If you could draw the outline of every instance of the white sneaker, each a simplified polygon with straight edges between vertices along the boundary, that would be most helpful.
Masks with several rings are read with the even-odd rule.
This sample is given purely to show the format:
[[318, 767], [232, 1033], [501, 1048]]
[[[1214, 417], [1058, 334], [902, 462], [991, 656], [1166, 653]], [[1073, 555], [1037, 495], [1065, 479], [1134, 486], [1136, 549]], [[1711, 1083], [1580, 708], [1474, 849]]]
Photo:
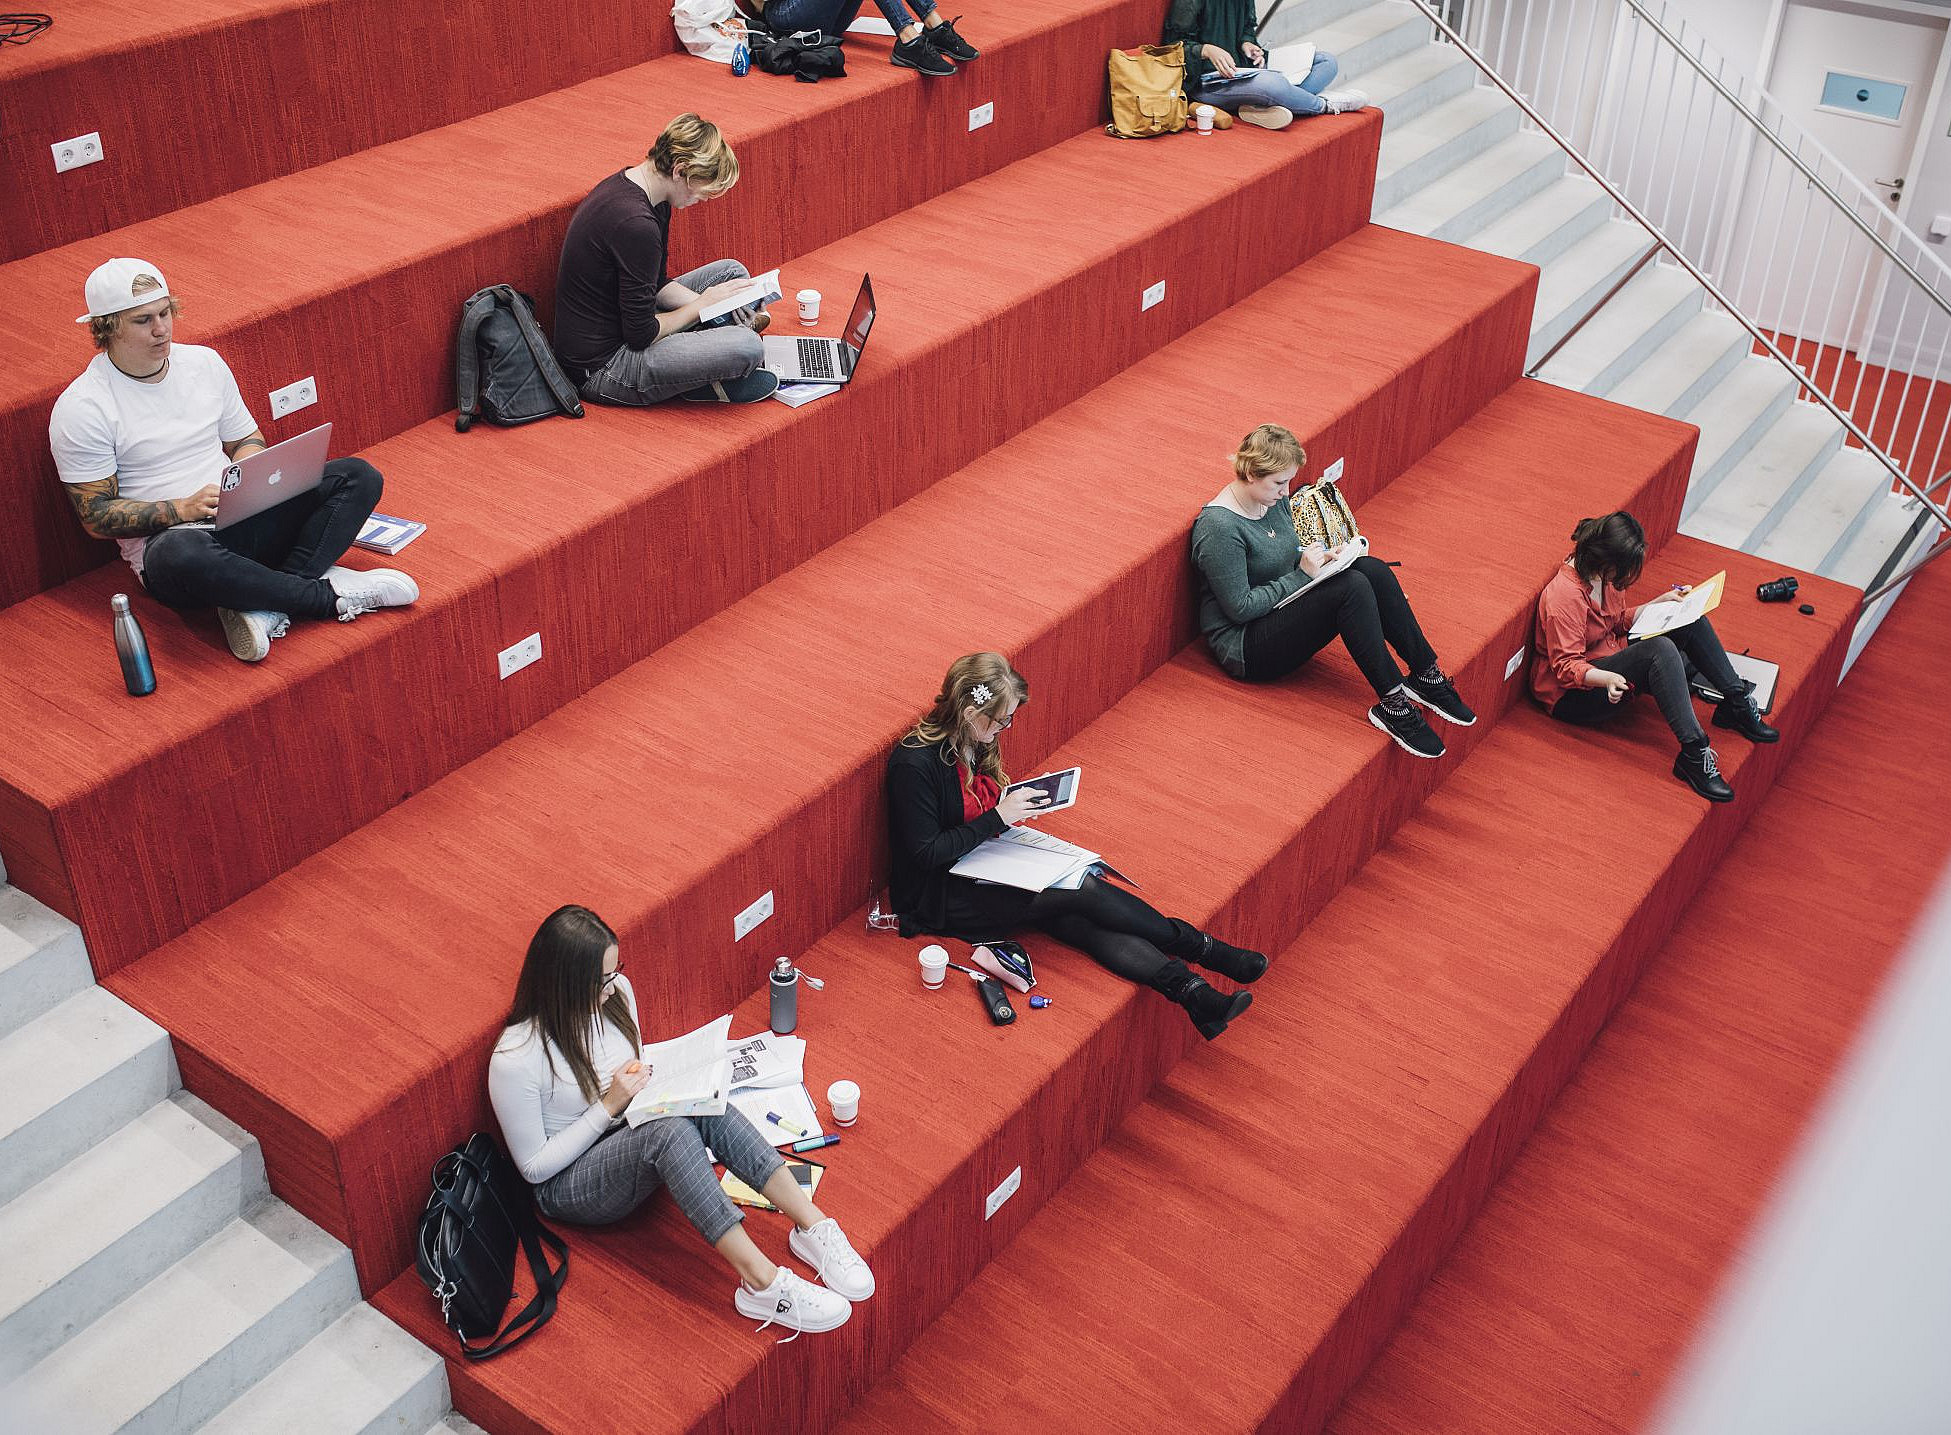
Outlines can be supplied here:
[[1281, 106], [1244, 105], [1236, 112], [1239, 120], [1271, 130], [1280, 130], [1292, 123], [1294, 116], [1293, 111]]
[[230, 648], [235, 656], [244, 662], [258, 662], [267, 656], [272, 641], [285, 635], [289, 628], [290, 620], [286, 614], [263, 610], [237, 610], [218, 608], [218, 615]]
[[384, 608], [410, 605], [420, 597], [418, 586], [410, 576], [399, 570], [384, 568], [361, 571], [335, 566], [328, 569], [324, 576], [332, 585], [337, 596], [337, 617], [340, 622], [349, 622], [362, 614]]
[[774, 1282], [764, 1290], [753, 1291], [741, 1280], [735, 1293], [735, 1307], [743, 1316], [761, 1321], [758, 1331], [776, 1323], [794, 1331], [788, 1342], [802, 1332], [820, 1333], [836, 1329], [849, 1319], [852, 1307], [846, 1299], [834, 1292], [808, 1282], [783, 1267], [779, 1267]]
[[875, 1282], [872, 1272], [853, 1247], [834, 1219], [829, 1217], [806, 1231], [795, 1227], [789, 1238], [789, 1245], [792, 1252], [815, 1270], [826, 1287], [852, 1302], [864, 1301], [874, 1294]]
[[1352, 88], [1326, 90], [1321, 94], [1321, 98], [1327, 106], [1327, 113], [1339, 114], [1359, 111], [1369, 106], [1369, 100], [1364, 91]]

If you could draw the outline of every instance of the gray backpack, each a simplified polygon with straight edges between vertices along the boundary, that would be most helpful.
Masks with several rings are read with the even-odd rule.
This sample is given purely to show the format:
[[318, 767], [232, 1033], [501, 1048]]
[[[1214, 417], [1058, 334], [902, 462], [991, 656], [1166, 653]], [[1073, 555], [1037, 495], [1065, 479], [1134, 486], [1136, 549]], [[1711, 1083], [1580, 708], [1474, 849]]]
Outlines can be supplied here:
[[506, 284], [482, 288], [464, 303], [457, 338], [457, 431], [467, 432], [477, 415], [497, 425], [513, 426], [560, 414], [580, 418], [585, 412], [576, 387], [568, 380], [535, 320], [530, 299]]

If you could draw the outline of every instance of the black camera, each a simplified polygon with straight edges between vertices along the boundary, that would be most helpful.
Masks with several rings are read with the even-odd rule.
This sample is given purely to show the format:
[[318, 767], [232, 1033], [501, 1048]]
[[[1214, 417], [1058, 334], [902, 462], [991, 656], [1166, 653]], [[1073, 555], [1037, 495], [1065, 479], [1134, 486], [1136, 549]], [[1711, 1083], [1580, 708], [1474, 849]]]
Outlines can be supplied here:
[[1759, 584], [1756, 593], [1759, 601], [1785, 603], [1791, 601], [1797, 592], [1799, 585], [1798, 580], [1793, 576], [1784, 576], [1775, 580]]

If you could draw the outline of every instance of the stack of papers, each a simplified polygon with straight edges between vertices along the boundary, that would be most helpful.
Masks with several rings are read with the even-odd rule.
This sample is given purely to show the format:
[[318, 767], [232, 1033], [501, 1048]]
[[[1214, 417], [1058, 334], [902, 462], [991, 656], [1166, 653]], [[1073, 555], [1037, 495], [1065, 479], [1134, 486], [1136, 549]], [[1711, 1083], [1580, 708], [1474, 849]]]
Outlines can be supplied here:
[[623, 1114], [632, 1128], [666, 1117], [720, 1115], [727, 1109], [731, 1084], [732, 1058], [727, 1044], [731, 1016], [727, 1014], [685, 1036], [645, 1047], [641, 1059], [651, 1076]]
[[806, 1044], [803, 1038], [766, 1033], [730, 1043], [731, 1083], [734, 1088], [758, 1088], [799, 1085], [803, 1080], [803, 1067]]
[[802, 1083], [786, 1087], [762, 1088], [742, 1088], [730, 1093], [730, 1106], [742, 1113], [775, 1147], [824, 1134], [810, 1094]]

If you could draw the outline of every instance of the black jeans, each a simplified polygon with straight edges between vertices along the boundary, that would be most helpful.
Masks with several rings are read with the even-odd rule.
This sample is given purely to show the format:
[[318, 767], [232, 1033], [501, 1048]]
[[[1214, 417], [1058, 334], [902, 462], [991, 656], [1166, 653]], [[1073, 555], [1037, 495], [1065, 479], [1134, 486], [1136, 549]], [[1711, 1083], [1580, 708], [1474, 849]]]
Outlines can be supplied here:
[[1142, 898], [1093, 875], [1075, 891], [1051, 888], [1036, 894], [1028, 910], [1028, 920], [1040, 930], [1085, 953], [1114, 974], [1141, 985], [1149, 985], [1171, 959], [1196, 957], [1204, 947], [1203, 934], [1184, 921], [1163, 916]]
[[[1628, 645], [1622, 652], [1592, 662], [1592, 666], [1626, 677], [1636, 690], [1651, 693], [1676, 738], [1684, 745], [1703, 743], [1707, 737], [1695, 713], [1688, 677], [1689, 663], [1717, 690], [1725, 694], [1741, 691], [1741, 682], [1709, 620], [1704, 617], [1685, 627]], [[1585, 688], [1566, 692], [1551, 709], [1554, 718], [1579, 726], [1600, 726], [1622, 711], [1626, 703], [1611, 703], [1603, 689]]]
[[1244, 662], [1247, 681], [1270, 681], [1293, 672], [1338, 635], [1379, 699], [1401, 685], [1404, 676], [1390, 656], [1391, 647], [1414, 674], [1436, 665], [1437, 657], [1423, 634], [1391, 566], [1373, 557], [1362, 557], [1340, 573], [1309, 585], [1295, 601], [1247, 624], [1244, 636]]
[[336, 592], [322, 576], [351, 546], [383, 492], [381, 474], [363, 459], [354, 457], [329, 462], [317, 488], [222, 530], [183, 526], [169, 528], [149, 540], [143, 555], [143, 584], [150, 595], [171, 608], [190, 609], [209, 607], [280, 612], [295, 617], [330, 619], [336, 617]]

